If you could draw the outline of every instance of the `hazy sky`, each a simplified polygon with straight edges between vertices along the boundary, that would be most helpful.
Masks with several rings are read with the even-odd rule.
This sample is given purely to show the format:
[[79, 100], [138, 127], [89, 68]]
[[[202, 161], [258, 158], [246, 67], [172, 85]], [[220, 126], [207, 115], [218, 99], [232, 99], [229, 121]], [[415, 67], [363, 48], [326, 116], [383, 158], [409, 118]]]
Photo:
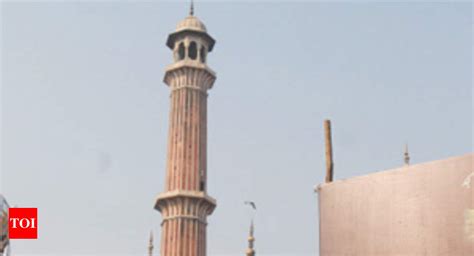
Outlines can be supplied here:
[[[210, 255], [244, 255], [250, 212], [242, 203], [249, 199], [257, 202], [256, 244], [258, 255], [316, 255], [318, 248], [317, 196], [312, 188], [324, 180], [324, 146], [322, 120], [329, 117], [333, 123], [336, 180], [402, 166], [404, 143], [409, 143], [412, 162], [418, 163], [472, 152], [472, 8], [470, 3], [378, 3], [198, 2], [195, 14], [204, 21], [210, 33], [217, 41], [208, 63], [217, 73], [217, 80], [209, 95], [208, 155], [209, 193], [218, 200], [218, 207], [208, 221], [208, 250]], [[172, 62], [172, 54], [165, 44], [167, 36], [188, 13], [188, 3], [112, 1], [64, 3], [55, 1], [22, 3], [5, 2], [1, 3], [1, 108], [1, 191], [13, 206], [39, 208], [39, 240], [13, 241], [14, 254], [44, 254], [145, 255], [149, 230], [155, 231], [158, 252], [161, 215], [153, 209], [155, 196], [163, 190], [168, 123], [169, 89], [162, 82], [164, 67]]]

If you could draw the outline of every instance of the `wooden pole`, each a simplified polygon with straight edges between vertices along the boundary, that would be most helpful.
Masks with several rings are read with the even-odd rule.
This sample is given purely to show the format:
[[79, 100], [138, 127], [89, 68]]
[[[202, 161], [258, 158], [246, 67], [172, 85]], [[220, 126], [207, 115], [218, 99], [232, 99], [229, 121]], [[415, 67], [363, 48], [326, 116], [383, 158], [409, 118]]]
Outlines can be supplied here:
[[326, 173], [325, 182], [328, 183], [333, 181], [333, 156], [332, 147], [331, 128], [331, 124], [330, 120], [326, 119], [325, 121], [324, 119], [325, 139], [325, 144], [326, 164]]

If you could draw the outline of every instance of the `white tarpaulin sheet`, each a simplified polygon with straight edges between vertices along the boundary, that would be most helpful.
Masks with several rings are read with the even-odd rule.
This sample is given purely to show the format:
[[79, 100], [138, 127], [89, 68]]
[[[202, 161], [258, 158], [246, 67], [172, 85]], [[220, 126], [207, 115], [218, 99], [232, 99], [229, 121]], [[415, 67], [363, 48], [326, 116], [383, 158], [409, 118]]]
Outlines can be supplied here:
[[320, 221], [320, 256], [347, 255], [376, 256], [397, 255], [430, 255], [469, 256], [474, 254], [474, 181], [473, 154], [409, 166], [344, 180], [336, 181], [318, 186]]

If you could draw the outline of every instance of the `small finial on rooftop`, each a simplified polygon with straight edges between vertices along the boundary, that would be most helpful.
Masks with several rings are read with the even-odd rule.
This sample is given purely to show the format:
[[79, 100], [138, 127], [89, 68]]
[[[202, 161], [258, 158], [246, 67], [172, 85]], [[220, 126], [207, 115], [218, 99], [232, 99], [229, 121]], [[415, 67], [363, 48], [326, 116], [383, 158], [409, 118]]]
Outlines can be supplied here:
[[[249, 231], [248, 242], [248, 247], [246, 251], [246, 256], [255, 256], [256, 253], [254, 247], [254, 243], [255, 239], [254, 234], [254, 224], [253, 217], [252, 217]], [[256, 210], [256, 205], [254, 202], [250, 201], [245, 201], [244, 204], [251, 206], [254, 211], [254, 215]]]
[[254, 222], [252, 218], [249, 232], [249, 236], [253, 237], [254, 233]]
[[190, 16], [192, 16], [194, 15], [194, 2], [195, 1], [191, 0], [190, 9], [190, 14], [189, 12]]
[[324, 120], [325, 144], [326, 165], [326, 173], [325, 182], [328, 183], [333, 182], [334, 170], [333, 154], [332, 143], [331, 126], [331, 122], [329, 119], [325, 119], [327, 120]]
[[405, 144], [404, 160], [405, 165], [409, 165], [410, 163], [410, 158], [408, 150], [408, 146], [409, 145]]
[[149, 241], [148, 250], [149, 256], [152, 256], [153, 254], [153, 250], [154, 246], [153, 241], [153, 231], [150, 231]]
[[248, 247], [246, 251], [246, 256], [255, 256], [256, 252], [255, 254], [254, 243], [255, 239], [254, 234], [254, 224], [253, 219], [252, 219], [249, 232], [248, 243]]

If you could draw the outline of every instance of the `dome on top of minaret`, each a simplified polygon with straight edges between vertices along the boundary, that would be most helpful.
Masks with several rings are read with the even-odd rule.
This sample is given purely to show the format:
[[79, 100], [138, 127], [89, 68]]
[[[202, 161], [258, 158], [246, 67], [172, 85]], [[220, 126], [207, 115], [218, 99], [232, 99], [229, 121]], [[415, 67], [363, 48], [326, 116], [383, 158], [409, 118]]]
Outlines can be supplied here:
[[207, 31], [205, 26], [203, 22], [196, 17], [192, 15], [190, 15], [185, 18], [185, 19], [178, 23], [177, 28], [176, 26], [176, 31], [190, 30], [199, 32], [203, 32], [206, 33]]
[[211, 52], [216, 41], [207, 33], [206, 27], [202, 21], [194, 15], [194, 5], [192, 1], [191, 2], [190, 11], [188, 16], [177, 24], [176, 31], [170, 34], [167, 41], [167, 45], [170, 49], [174, 49], [175, 43], [177, 39], [181, 36], [186, 35], [197, 35], [205, 40], [208, 44], [207, 49], [208, 52]]

